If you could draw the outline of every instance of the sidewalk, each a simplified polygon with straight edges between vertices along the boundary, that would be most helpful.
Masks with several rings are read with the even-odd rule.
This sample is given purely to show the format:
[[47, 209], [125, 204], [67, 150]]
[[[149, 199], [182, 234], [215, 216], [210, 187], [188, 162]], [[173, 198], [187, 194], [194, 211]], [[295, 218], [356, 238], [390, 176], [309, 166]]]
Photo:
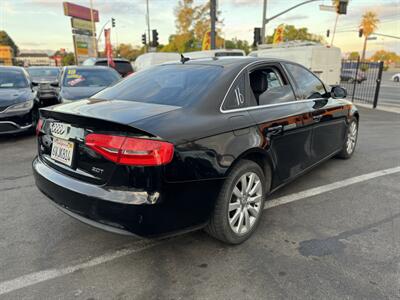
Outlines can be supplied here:
[[[378, 106], [374, 109], [382, 111], [395, 113], [400, 114], [400, 106], [393, 106], [383, 105], [379, 105], [379, 103], [378, 102]], [[354, 103], [357, 107], [361, 107], [371, 109], [373, 109], [371, 104], [359, 103], [361, 102], [354, 101]]]

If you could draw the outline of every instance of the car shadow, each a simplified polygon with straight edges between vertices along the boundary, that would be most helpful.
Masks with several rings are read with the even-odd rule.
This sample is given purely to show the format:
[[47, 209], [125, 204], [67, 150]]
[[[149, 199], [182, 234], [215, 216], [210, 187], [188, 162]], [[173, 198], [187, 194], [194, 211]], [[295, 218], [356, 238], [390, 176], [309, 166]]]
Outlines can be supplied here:
[[19, 142], [26, 140], [28, 140], [34, 138], [34, 133], [30, 132], [22, 132], [24, 133], [10, 134], [4, 134], [0, 135], [0, 144], [4, 144], [8, 143]]

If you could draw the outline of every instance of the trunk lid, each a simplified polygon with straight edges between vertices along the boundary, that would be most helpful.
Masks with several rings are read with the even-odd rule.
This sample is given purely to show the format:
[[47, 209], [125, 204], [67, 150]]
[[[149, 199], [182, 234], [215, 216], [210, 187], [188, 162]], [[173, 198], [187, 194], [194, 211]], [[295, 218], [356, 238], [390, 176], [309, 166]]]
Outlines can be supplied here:
[[[153, 134], [129, 125], [136, 121], [163, 113], [180, 108], [178, 107], [127, 101], [107, 101], [89, 99], [60, 105], [40, 110], [43, 121], [42, 129], [38, 137], [39, 157], [48, 164], [59, 171], [68, 175], [90, 183], [99, 184], [105, 184], [110, 180], [117, 166], [114, 162], [108, 160], [85, 145], [85, 137], [90, 133], [147, 138], [162, 139]], [[69, 159], [63, 160], [64, 157]]]

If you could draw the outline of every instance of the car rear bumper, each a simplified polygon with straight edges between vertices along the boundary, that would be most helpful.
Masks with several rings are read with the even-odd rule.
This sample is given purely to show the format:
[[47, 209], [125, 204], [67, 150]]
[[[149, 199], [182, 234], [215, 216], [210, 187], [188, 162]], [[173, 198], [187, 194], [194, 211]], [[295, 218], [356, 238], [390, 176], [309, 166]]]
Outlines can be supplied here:
[[28, 131], [29, 130], [32, 128], [33, 124], [23, 125], [22, 126], [15, 122], [11, 121], [1, 121], [0, 119], [0, 135], [5, 134], [14, 134]]
[[[109, 231], [122, 234], [128, 234], [143, 237], [154, 237], [168, 235], [187, 230], [199, 228], [205, 225], [213, 207], [213, 198], [203, 198], [203, 202], [199, 202], [199, 196], [204, 197], [205, 185], [191, 184], [174, 188], [167, 188], [158, 195], [159, 199], [152, 204], [143, 200], [146, 192], [126, 190], [114, 190], [109, 187], [86, 183], [59, 172], [48, 165], [38, 157], [33, 160], [33, 171], [37, 187], [42, 192], [63, 211], [85, 223]], [[212, 197], [213, 184], [207, 181], [206, 185], [211, 187], [209, 195]], [[175, 193], [180, 189], [183, 193]], [[192, 193], [192, 198], [187, 197]]]

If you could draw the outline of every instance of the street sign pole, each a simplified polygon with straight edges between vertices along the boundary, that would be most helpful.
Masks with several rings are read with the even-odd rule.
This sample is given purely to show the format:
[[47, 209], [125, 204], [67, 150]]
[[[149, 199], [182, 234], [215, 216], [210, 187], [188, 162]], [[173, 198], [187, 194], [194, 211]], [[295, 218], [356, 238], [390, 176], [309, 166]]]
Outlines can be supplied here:
[[147, 49], [149, 52], [151, 43], [150, 32], [150, 24], [149, 7], [149, 0], [146, 0], [146, 14], [147, 20], [146, 18], [147, 23], [148, 35], [148, 44]]
[[90, 0], [90, 11], [92, 27], [92, 43], [94, 52], [94, 56], [97, 57], [97, 49], [96, 34], [94, 18], [93, 13], [93, 0]]
[[216, 47], [216, 34], [215, 30], [216, 16], [216, 0], [210, 0], [210, 10], [211, 24], [211, 28], [210, 35], [211, 43], [210, 47], [211, 49], [215, 49]]
[[267, 4], [267, 0], [264, 0], [263, 5], [263, 16], [262, 20], [261, 35], [262, 39], [261, 44], [265, 43], [266, 41], [266, 22]]
[[331, 42], [331, 46], [333, 46], [333, 44], [335, 36], [337, 26], [339, 15], [337, 12], [334, 26]]

